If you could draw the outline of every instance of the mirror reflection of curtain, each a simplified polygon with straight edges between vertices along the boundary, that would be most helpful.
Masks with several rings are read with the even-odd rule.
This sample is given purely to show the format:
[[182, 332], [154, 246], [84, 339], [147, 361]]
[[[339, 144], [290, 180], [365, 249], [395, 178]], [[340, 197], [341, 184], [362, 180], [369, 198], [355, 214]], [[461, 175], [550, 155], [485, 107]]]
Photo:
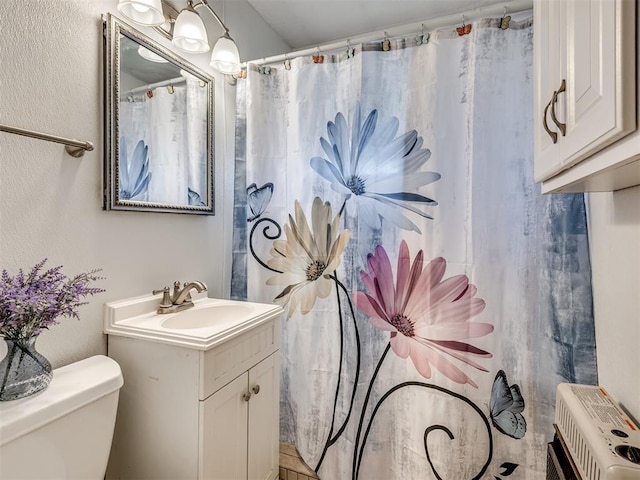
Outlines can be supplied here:
[[136, 147], [141, 140], [148, 149], [148, 172], [150, 176], [148, 187], [129, 200], [164, 204], [187, 205], [202, 205], [206, 202], [207, 162], [207, 99], [206, 90], [201, 87], [198, 81], [189, 79], [185, 84], [173, 87], [173, 94], [164, 86], [155, 89], [151, 98], [144, 94], [135, 96], [135, 101], [123, 101], [120, 105], [120, 140], [121, 144], [120, 175], [124, 174], [123, 162], [127, 161], [129, 168], [125, 171], [131, 177], [131, 184], [136, 182], [140, 175], [143, 161], [139, 157], [141, 150], [136, 151]]

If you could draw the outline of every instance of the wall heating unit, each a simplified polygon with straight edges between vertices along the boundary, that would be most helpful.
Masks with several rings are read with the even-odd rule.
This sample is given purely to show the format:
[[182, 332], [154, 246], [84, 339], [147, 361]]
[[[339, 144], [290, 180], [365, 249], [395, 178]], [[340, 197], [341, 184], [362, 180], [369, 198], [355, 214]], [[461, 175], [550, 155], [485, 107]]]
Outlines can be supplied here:
[[610, 395], [601, 387], [563, 383], [557, 386], [555, 417], [555, 435], [547, 450], [547, 480], [640, 480], [640, 428], [622, 409]]

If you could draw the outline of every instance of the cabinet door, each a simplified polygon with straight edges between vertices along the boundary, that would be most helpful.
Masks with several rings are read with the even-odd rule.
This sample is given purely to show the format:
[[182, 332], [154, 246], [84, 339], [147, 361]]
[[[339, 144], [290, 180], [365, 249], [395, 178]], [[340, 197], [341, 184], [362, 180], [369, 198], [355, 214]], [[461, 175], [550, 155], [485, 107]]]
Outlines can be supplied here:
[[248, 480], [271, 480], [277, 478], [279, 470], [279, 401], [280, 371], [279, 352], [276, 352], [249, 370], [249, 388], [252, 394], [249, 404], [248, 472]]
[[559, 102], [564, 102], [564, 120], [566, 124], [566, 137], [562, 138], [563, 168], [569, 167], [627, 134], [635, 130], [635, 29], [635, 0], [570, 0], [562, 3], [566, 6], [567, 64], [566, 75], [566, 93], [559, 94]]
[[[535, 181], [547, 180], [608, 146], [636, 129], [636, 99], [635, 40], [636, 0], [534, 0], [535, 45]], [[551, 141], [555, 135], [557, 142]], [[545, 124], [550, 132], [545, 131]]]
[[549, 177], [561, 170], [562, 166], [561, 141], [561, 133], [552, 120], [551, 115], [552, 100], [554, 93], [559, 87], [562, 75], [561, 67], [566, 61], [563, 32], [565, 28], [563, 1], [535, 0], [534, 5], [534, 60], [535, 82], [534, 98], [535, 180], [540, 181]]
[[243, 480], [247, 478], [247, 435], [248, 403], [246, 399], [248, 380], [247, 372], [226, 385], [200, 404], [201, 413], [200, 418], [200, 479], [225, 480]]

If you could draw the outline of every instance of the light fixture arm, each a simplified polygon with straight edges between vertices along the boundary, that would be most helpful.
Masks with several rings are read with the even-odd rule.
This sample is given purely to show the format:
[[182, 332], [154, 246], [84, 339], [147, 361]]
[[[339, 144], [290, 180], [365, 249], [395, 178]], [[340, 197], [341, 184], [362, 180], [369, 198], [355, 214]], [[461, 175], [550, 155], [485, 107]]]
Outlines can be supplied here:
[[224, 30], [224, 35], [228, 37], [229, 35], [229, 30], [226, 26], [221, 19], [209, 5], [207, 1], [208, 0], [200, 0], [199, 4], [194, 5], [192, 4], [192, 0], [189, 0], [189, 4], [193, 5], [193, 9], [203, 6], [211, 13], [221, 26]]
[[[207, 52], [210, 48], [207, 37], [206, 27], [196, 9], [202, 7], [208, 10], [223, 29], [223, 34], [217, 39], [212, 50], [210, 66], [221, 73], [226, 74], [235, 74], [241, 71], [239, 55], [237, 46], [229, 34], [229, 30], [222, 20], [210, 6], [207, 0], [187, 0], [185, 8], [173, 19], [171, 14], [168, 15], [168, 28], [158, 27], [159, 31], [168, 38], [178, 49], [190, 54]], [[163, 0], [152, 0], [163, 2]]]

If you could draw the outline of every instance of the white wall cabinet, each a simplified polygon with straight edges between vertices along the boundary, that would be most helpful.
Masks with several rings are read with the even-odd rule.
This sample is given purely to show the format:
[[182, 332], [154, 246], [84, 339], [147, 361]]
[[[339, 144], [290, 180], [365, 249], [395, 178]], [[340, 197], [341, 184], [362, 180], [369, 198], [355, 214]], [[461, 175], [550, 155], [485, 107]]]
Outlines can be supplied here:
[[636, 24], [636, 0], [570, 0], [564, 1], [534, 0], [535, 94], [535, 180], [542, 183], [542, 192], [614, 190], [640, 184], [640, 135], [636, 130], [637, 90], [635, 58], [638, 52], [635, 34]]
[[279, 449], [279, 315], [245, 331], [205, 351], [187, 347], [109, 334], [108, 354], [121, 365], [125, 382], [120, 394], [120, 401], [112, 450], [107, 473], [107, 479], [149, 479], [274, 480], [278, 477]]

